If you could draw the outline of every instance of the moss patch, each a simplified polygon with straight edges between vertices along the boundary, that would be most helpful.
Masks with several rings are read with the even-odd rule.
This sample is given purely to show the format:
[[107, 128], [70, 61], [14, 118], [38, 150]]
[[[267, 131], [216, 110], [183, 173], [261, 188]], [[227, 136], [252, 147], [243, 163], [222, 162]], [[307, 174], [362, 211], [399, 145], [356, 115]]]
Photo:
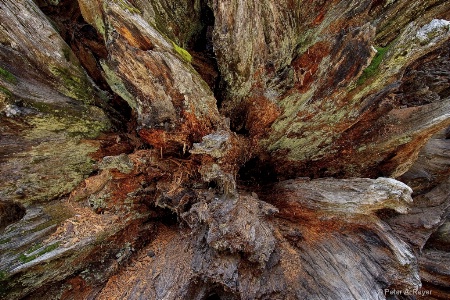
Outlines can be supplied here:
[[[56, 203], [46, 206], [43, 209], [46, 215], [47, 215], [51, 218], [49, 220], [44, 222], [33, 228], [30, 232], [38, 232], [59, 224], [63, 222], [65, 220], [73, 216], [73, 211], [71, 211], [68, 207], [64, 205], [60, 202], [56, 202]], [[34, 250], [41, 248], [39, 247]]]
[[6, 88], [0, 85], [0, 93], [4, 94], [7, 97], [11, 97], [12, 95], [12, 93]]
[[7, 294], [8, 288], [7, 290], [7, 286], [9, 275], [6, 271], [0, 270], [0, 297], [1, 297]]
[[59, 223], [53, 220], [51, 220], [46, 222], [45, 222], [39, 225], [34, 228], [33, 228], [31, 232], [38, 232], [50, 227]]
[[30, 254], [43, 247], [43, 244], [41, 243], [37, 243], [33, 245], [30, 248], [25, 251], [25, 254]]
[[1, 67], [0, 68], [0, 77], [1, 77], [5, 80], [11, 83], [16, 84], [17, 82], [17, 78], [13, 74], [6, 70]]
[[[28, 116], [26, 125], [21, 133], [21, 139], [24, 146], [22, 150], [11, 155], [2, 166], [2, 174], [4, 178], [0, 185], [0, 196], [17, 201], [26, 205], [47, 201], [61, 197], [69, 193], [94, 170], [94, 160], [90, 155], [98, 150], [98, 143], [85, 141], [85, 139], [96, 138], [100, 133], [110, 129], [110, 122], [102, 110], [96, 107], [86, 107], [77, 112], [76, 116], [62, 110], [61, 115], [51, 115], [41, 114], [33, 116]], [[18, 169], [22, 170], [19, 175], [11, 175]], [[20, 195], [15, 193], [16, 189], [23, 191]]]
[[357, 83], [359, 85], [363, 84], [367, 79], [374, 76], [378, 71], [378, 69], [389, 48], [390, 47], [378, 47], [376, 48], [377, 52], [376, 55], [375, 55], [370, 64], [363, 72], [363, 73], [358, 80]]
[[186, 61], [190, 63], [192, 62], [192, 57], [189, 52], [172, 41], [173, 47], [176, 52]]
[[62, 52], [66, 61], [71, 62], [71, 49], [69, 47], [65, 46], [62, 48]]
[[26, 263], [31, 261], [43, 255], [56, 249], [60, 246], [59, 242], [55, 243], [47, 246], [38, 252], [31, 255], [30, 254], [37, 251], [39, 249], [43, 247], [39, 245], [40, 244], [34, 246], [26, 251], [25, 253], [20, 254], [19, 259], [22, 263]]
[[8, 277], [8, 273], [2, 270], [0, 270], [0, 281], [2, 280], [6, 280]]
[[84, 74], [75, 72], [67, 68], [50, 67], [50, 69], [53, 75], [60, 79], [62, 86], [60, 90], [63, 94], [69, 97], [80, 100], [87, 104], [92, 104], [94, 99], [93, 94], [94, 96], [95, 92], [88, 81]]
[[0, 241], [0, 245], [9, 243], [11, 240], [11, 238], [7, 238], [5, 239], [1, 239]]

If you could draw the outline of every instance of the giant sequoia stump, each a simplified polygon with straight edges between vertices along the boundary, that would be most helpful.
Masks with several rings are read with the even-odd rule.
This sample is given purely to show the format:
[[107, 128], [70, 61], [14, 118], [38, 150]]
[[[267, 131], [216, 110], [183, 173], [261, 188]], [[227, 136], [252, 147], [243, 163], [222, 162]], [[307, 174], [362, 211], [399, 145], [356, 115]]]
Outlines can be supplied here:
[[449, 281], [450, 143], [450, 1], [362, 1], [150, 0], [0, 0], [0, 299], [410, 299], [419, 298], [448, 299]]

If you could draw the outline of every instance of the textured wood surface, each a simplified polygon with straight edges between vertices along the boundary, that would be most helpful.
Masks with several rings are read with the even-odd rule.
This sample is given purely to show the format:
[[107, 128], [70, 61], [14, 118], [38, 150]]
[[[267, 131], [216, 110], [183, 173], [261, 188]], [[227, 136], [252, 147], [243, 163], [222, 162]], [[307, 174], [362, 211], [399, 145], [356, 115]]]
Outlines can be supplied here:
[[[450, 1], [439, 0], [357, 1], [155, 0], [0, 0], [0, 299], [412, 299], [448, 299], [450, 185], [449, 147], [450, 103]], [[422, 292], [422, 296], [405, 295], [414, 290]]]

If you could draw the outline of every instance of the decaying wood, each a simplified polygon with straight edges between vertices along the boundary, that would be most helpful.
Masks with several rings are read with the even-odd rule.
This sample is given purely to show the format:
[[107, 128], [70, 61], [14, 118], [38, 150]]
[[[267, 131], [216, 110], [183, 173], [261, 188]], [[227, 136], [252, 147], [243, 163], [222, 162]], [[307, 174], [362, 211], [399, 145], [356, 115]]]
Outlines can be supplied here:
[[[416, 289], [419, 282], [417, 263], [409, 247], [390, 231], [389, 226], [375, 216], [376, 211], [388, 207], [401, 209], [411, 200], [409, 188], [399, 181], [380, 179], [374, 180], [348, 180], [343, 183], [338, 180], [298, 181], [280, 182], [272, 193], [263, 197], [267, 201], [271, 200], [272, 205], [259, 199], [256, 194], [231, 199], [226, 197], [206, 199], [194, 204], [183, 217], [187, 219], [188, 226], [167, 236], [164, 230], [143, 252], [155, 251], [155, 255], [132, 270], [128, 270], [111, 279], [101, 294], [100, 299], [114, 298], [137, 299], [141, 297], [155, 299], [203, 299], [214, 292], [224, 299], [354, 298], [369, 299], [383, 297], [383, 289], [389, 287]], [[355, 196], [364, 198], [376, 204], [358, 203], [348, 206]], [[303, 206], [305, 202], [323, 203], [322, 209], [307, 208]], [[335, 195], [340, 201], [325, 197], [331, 190], [338, 191]], [[147, 281], [142, 281], [142, 274], [149, 274]], [[343, 191], [336, 189], [336, 185], [345, 186]], [[363, 288], [374, 283], [373, 289]], [[333, 213], [334, 209], [340, 211], [342, 215]]]
[[450, 1], [321, 1], [191, 0], [182, 2], [171, 0], [0, 0], [0, 299], [356, 299], [413, 299], [406, 291], [420, 291], [435, 299], [448, 299], [450, 184], [449, 146], [450, 106]]

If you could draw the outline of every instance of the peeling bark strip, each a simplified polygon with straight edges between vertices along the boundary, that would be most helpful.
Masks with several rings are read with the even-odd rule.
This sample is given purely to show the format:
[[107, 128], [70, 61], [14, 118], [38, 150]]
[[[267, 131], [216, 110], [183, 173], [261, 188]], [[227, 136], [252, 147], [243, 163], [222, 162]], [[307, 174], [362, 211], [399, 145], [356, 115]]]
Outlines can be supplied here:
[[441, 0], [399, 1], [207, 0], [0, 0], [0, 299], [287, 299], [449, 299], [450, 162], [449, 157], [450, 94], [450, 2]]

